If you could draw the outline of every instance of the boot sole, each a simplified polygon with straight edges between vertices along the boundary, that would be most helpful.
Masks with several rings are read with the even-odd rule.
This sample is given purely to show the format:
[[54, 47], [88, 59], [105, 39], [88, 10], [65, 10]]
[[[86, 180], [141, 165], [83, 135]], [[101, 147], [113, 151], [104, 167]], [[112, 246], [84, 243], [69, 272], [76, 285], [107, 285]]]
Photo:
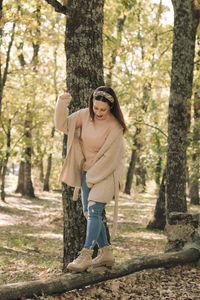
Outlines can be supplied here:
[[110, 267], [114, 266], [115, 262], [100, 262], [102, 263], [94, 264], [93, 263], [93, 267], [97, 267], [102, 266]]
[[73, 272], [77, 273], [78, 271], [78, 273], [81, 272], [85, 272], [83, 271], [87, 272], [91, 272], [93, 268], [93, 266], [88, 266], [90, 267], [80, 269], [71, 267], [68, 267], [67, 269]]

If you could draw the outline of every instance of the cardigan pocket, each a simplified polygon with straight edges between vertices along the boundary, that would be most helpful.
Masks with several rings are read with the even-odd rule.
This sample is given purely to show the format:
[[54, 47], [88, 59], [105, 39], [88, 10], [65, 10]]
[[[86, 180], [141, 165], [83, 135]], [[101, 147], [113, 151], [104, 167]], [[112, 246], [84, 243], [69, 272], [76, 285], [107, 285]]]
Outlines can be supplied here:
[[101, 181], [93, 185], [90, 191], [89, 195], [88, 200], [91, 200], [104, 203], [108, 203], [109, 202], [113, 199], [114, 195], [114, 177], [113, 173], [111, 174]]

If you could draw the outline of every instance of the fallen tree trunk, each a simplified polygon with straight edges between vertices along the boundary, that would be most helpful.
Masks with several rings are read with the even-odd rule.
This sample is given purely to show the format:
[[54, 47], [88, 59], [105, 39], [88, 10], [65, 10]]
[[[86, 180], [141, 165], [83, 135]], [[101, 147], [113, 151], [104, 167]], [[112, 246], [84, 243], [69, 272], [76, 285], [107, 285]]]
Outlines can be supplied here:
[[80, 273], [73, 274], [69, 273], [53, 278], [45, 280], [41, 280], [19, 283], [9, 284], [0, 286], [0, 300], [15, 300], [23, 298], [21, 297], [26, 297], [30, 298], [35, 296], [39, 296], [43, 294], [48, 295], [59, 294], [75, 289], [81, 288], [85, 286], [104, 281], [125, 276], [130, 274], [144, 269], [164, 267], [168, 267], [194, 262], [200, 260], [200, 251], [195, 247], [176, 252], [161, 254], [152, 256], [136, 257], [117, 264], [111, 269], [100, 267], [95, 269], [90, 273]]

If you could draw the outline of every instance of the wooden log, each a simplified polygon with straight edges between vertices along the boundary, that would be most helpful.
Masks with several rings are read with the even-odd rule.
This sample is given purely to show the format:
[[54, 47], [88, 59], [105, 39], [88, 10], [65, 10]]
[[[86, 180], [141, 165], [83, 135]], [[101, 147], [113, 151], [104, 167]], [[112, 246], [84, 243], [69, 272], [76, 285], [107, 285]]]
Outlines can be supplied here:
[[69, 273], [62, 275], [49, 279], [18, 283], [8, 284], [0, 286], [0, 300], [16, 300], [27, 297], [30, 298], [35, 296], [39, 296], [43, 294], [48, 295], [60, 294], [71, 290], [81, 288], [85, 286], [108, 280], [125, 276], [144, 269], [164, 267], [169, 267], [177, 265], [189, 263], [197, 261], [200, 259], [200, 253], [199, 249], [194, 247], [177, 252], [160, 254], [158, 255], [138, 257], [133, 258], [120, 263], [115, 264], [115, 266], [110, 269], [102, 267], [96, 268], [90, 273]]

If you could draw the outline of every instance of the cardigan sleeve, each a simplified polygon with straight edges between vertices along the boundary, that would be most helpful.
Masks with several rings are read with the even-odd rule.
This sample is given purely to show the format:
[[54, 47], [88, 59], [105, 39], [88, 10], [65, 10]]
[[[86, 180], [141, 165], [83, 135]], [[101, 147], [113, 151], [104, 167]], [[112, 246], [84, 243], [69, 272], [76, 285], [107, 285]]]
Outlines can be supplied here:
[[54, 118], [55, 128], [61, 131], [66, 134], [68, 134], [68, 122], [67, 117], [69, 113], [68, 104], [69, 106], [69, 101], [65, 100], [67, 99], [62, 99], [59, 97], [57, 101], [55, 109]]
[[124, 156], [124, 144], [123, 137], [118, 137], [113, 143], [109, 149], [104, 153], [98, 161], [96, 161], [94, 165], [87, 171], [86, 180], [88, 187], [92, 188], [91, 187], [104, 179], [115, 171], [119, 165], [122, 160], [123, 162]]
[[68, 106], [70, 102], [69, 100], [63, 99], [59, 97], [57, 101], [55, 109], [54, 118], [55, 128], [60, 131], [61, 131], [67, 135], [70, 128], [70, 123], [71, 119], [73, 119], [76, 114], [76, 128], [81, 127], [82, 123], [81, 117], [80, 110], [69, 115], [69, 111]]

